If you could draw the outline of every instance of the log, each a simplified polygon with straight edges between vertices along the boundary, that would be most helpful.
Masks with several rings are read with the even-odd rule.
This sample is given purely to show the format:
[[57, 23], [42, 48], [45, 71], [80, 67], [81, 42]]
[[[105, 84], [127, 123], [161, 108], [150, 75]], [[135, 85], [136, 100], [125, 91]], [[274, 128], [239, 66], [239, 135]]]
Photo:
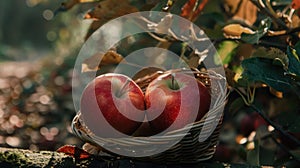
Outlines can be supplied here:
[[179, 168], [188, 166], [189, 168], [194, 167], [218, 168], [227, 167], [246, 167], [253, 168], [257, 166], [238, 164], [230, 164], [215, 162], [211, 162], [199, 163], [192, 165], [171, 165], [157, 164], [149, 162], [145, 162], [137, 161], [130, 159], [120, 159], [95, 156], [92, 156], [86, 159], [75, 159], [74, 157], [66, 155], [66, 154], [53, 151], [41, 151], [37, 152], [23, 149], [9, 148], [0, 148], [0, 167], [2, 168], [29, 167], [35, 168], [44, 167], [64, 168], [81, 167], [94, 167], [107, 168], [111, 167], [122, 168], [127, 168], [131, 167], [140, 168], [138, 167], [145, 168], [163, 168], [174, 167]]

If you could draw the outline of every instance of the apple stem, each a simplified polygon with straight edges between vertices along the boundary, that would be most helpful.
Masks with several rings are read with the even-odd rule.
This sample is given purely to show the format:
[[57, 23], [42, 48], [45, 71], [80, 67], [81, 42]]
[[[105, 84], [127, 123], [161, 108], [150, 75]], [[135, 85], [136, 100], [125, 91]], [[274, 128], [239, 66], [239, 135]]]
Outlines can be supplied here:
[[174, 82], [174, 78], [175, 74], [173, 72], [171, 75], [171, 86], [174, 91], [175, 89]]
[[123, 86], [121, 88], [117, 93], [116, 95], [117, 97], [121, 97], [124, 91], [124, 90], [126, 87], [130, 82], [131, 81], [127, 79]]

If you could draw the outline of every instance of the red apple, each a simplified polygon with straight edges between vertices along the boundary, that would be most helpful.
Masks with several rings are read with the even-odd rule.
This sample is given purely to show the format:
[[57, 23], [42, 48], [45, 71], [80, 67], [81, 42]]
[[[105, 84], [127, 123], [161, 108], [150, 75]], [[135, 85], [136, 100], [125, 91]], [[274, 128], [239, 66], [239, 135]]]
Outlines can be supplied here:
[[255, 119], [253, 118], [254, 117], [250, 115], [245, 113], [243, 117], [240, 122], [240, 129], [241, 133], [245, 136], [247, 136], [255, 129], [254, 127], [254, 123]]
[[84, 121], [87, 126], [92, 132], [98, 136], [103, 137], [119, 137], [123, 135], [119, 133], [131, 135], [141, 124], [145, 116], [145, 111], [144, 96], [142, 91], [137, 84], [128, 77], [124, 75], [112, 73], [108, 73], [97, 77], [91, 82], [87, 86], [84, 90], [81, 99], [81, 109], [82, 117]]
[[267, 126], [268, 124], [259, 114], [255, 112], [256, 113], [252, 113], [253, 119], [254, 117], [254, 122], [253, 126], [255, 130], [259, 128], [261, 126]]
[[256, 130], [260, 127], [263, 126], [267, 126], [268, 124], [258, 113], [254, 112], [250, 114], [245, 114], [245, 116], [241, 119], [240, 124], [240, 129], [241, 133], [245, 136], [248, 136], [251, 132]]
[[210, 94], [208, 90], [204, 84], [197, 80], [192, 76], [182, 73], [170, 73], [161, 75], [151, 82], [148, 86], [146, 90], [145, 97], [146, 109], [146, 115], [151, 127], [155, 133], [158, 133], [168, 129], [167, 131], [175, 130], [182, 128], [188, 124], [193, 122], [198, 121], [208, 112], [210, 105], [211, 98]]

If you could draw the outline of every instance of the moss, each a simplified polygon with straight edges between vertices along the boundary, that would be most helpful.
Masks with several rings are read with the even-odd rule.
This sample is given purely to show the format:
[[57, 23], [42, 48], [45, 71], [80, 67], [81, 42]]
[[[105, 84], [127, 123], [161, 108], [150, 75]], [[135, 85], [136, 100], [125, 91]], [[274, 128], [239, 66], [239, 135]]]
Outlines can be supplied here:
[[60, 153], [48, 151], [35, 152], [27, 150], [1, 148], [0, 153], [0, 168], [5, 167], [13, 167], [11, 168], [20, 167], [28, 168], [47, 167], [54, 167], [65, 168], [63, 167], [70, 168], [75, 167], [75, 164], [73, 158]]
[[25, 157], [22, 155], [16, 152], [10, 151], [6, 151], [2, 153], [0, 153], [0, 167], [27, 167], [24, 165], [28, 165], [28, 164]]

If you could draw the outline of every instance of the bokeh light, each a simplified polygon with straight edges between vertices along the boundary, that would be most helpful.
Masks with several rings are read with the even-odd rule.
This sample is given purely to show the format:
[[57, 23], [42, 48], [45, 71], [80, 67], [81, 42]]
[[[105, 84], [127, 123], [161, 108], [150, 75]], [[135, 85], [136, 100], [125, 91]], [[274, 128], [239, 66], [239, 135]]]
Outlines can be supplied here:
[[43, 15], [44, 19], [48, 20], [48, 21], [52, 19], [54, 15], [54, 13], [50, 10], [48, 9], [43, 11]]

